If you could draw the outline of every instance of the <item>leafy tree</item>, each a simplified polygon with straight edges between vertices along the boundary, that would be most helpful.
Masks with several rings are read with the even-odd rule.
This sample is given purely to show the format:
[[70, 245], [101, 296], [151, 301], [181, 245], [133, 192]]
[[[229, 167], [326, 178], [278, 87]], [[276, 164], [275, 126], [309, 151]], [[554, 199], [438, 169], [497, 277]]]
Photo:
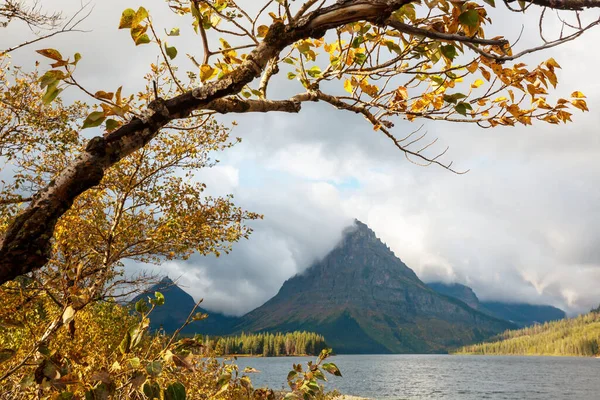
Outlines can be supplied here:
[[[58, 49], [41, 49], [37, 52], [51, 61], [51, 69], [39, 76], [8, 65], [7, 54], [49, 36], [75, 30], [82, 18], [66, 19], [11, 0], [0, 5], [0, 26], [18, 20], [51, 33], [0, 51], [0, 157], [14, 177], [0, 188], [0, 294], [5, 306], [0, 310], [2, 381], [11, 383], [0, 397], [41, 394], [70, 398], [65, 388], [74, 384], [77, 393], [101, 399], [121, 387], [123, 396], [179, 398], [181, 382], [170, 378], [187, 379], [185, 387], [214, 398], [254, 393], [256, 398], [270, 398], [268, 391], [257, 393], [233, 365], [204, 364], [198, 376], [187, 358], [198, 343], [161, 335], [151, 338], [144, 334], [148, 324], [148, 305], [140, 303], [134, 320], [113, 302], [119, 286], [135, 284], [122, 276], [124, 259], [148, 262], [228, 251], [230, 243], [250, 234], [243, 222], [259, 217], [233, 206], [230, 198], [210, 198], [203, 194], [204, 186], [193, 181], [194, 170], [212, 165], [211, 154], [232, 145], [227, 129], [213, 119], [214, 113], [299, 112], [305, 101], [320, 102], [364, 116], [373, 129], [387, 136], [412, 162], [454, 169], [416, 132], [402, 138], [394, 136], [393, 118], [442, 120], [486, 126], [569, 122], [572, 109], [588, 110], [582, 92], [574, 91], [570, 98], [551, 102], [547, 92], [557, 84], [557, 62], [551, 58], [533, 67], [511, 62], [526, 54], [573, 40], [598, 22], [579, 10], [600, 7], [598, 0], [506, 2], [509, 8], [525, 12], [535, 6], [575, 10], [574, 22], [564, 22], [565, 31], [535, 48], [518, 51], [503, 37], [487, 38], [484, 31], [491, 22], [488, 12], [495, 2], [412, 1], [408, 0], [265, 1], [245, 9], [232, 0], [170, 0], [164, 5], [192, 25], [203, 45], [199, 54], [190, 54], [188, 71], [172, 42], [177, 42], [180, 31], [156, 26], [146, 8], [126, 9], [117, 24], [135, 45], [155, 44], [162, 61], [150, 66], [145, 91], [126, 95], [121, 88], [86, 88], [77, 81], [76, 68], [83, 58], [79, 52], [65, 57]], [[298, 353], [317, 352], [318, 339], [300, 335], [289, 340], [267, 334], [241, 342], [244, 351], [251, 354]], [[336, 365], [322, 363], [329, 354], [326, 350], [305, 373], [298, 365], [287, 379], [297, 396], [319, 396], [322, 369], [339, 375]], [[286, 101], [268, 98], [270, 81], [283, 77], [299, 93]], [[92, 107], [80, 102], [65, 106], [59, 96], [66, 87], [76, 87], [96, 102]], [[105, 133], [86, 141], [80, 130], [99, 126]], [[227, 353], [231, 345], [223, 339], [217, 349]], [[165, 301], [157, 294], [150, 309]], [[88, 350], [89, 359], [78, 352]]]
[[[452, 164], [441, 159], [444, 152], [431, 151], [433, 143], [421, 142], [422, 136], [411, 134], [404, 138], [396, 137], [392, 130], [394, 117], [412, 120], [420, 118], [478, 124], [484, 126], [531, 124], [537, 120], [554, 123], [571, 121], [571, 108], [587, 109], [583, 94], [576, 90], [569, 98], [551, 102], [546, 93], [557, 84], [556, 70], [560, 65], [552, 58], [532, 67], [512, 62], [523, 55], [575, 39], [599, 22], [582, 23], [591, 12], [581, 10], [600, 6], [598, 0], [535, 0], [531, 2], [505, 2], [512, 11], [526, 12], [538, 6], [573, 11], [577, 14], [554, 39], [545, 38], [541, 46], [518, 51], [503, 36], [488, 38], [484, 32], [492, 22], [487, 12], [496, 5], [490, 0], [483, 3], [469, 2], [390, 0], [290, 1], [286, 0], [268, 1], [245, 9], [233, 0], [168, 0], [165, 6], [193, 26], [203, 44], [201, 53], [189, 56], [193, 68], [179, 75], [177, 48], [169, 43], [176, 41], [180, 31], [176, 27], [163, 34], [144, 7], [124, 10], [118, 27], [131, 36], [135, 45], [156, 44], [166, 70], [175, 91], [149, 93], [144, 99], [147, 105], [135, 107], [118, 91], [82, 88], [75, 78], [75, 69], [82, 56], [65, 57], [55, 49], [38, 50], [52, 61], [52, 68], [42, 78], [46, 100], [52, 100], [65, 86], [77, 86], [97, 100], [101, 106], [88, 115], [82, 127], [105, 126], [106, 133], [91, 140], [46, 186], [31, 192], [32, 200], [9, 223], [0, 246], [0, 283], [42, 267], [51, 257], [51, 242], [58, 221], [73, 205], [76, 198], [99, 184], [111, 167], [147, 145], [166, 127], [178, 120], [197, 117], [203, 113], [245, 112], [299, 112], [304, 101], [327, 103], [339, 109], [362, 114], [374, 129], [389, 137], [393, 144], [414, 162], [439, 165], [452, 170]], [[280, 70], [286, 71], [292, 87], [299, 87], [299, 93], [288, 100], [271, 100], [268, 96], [268, 85]], [[218, 42], [212, 41], [212, 30], [220, 37]]]
[[[51, 258], [43, 268], [0, 287], [0, 295], [5, 305], [0, 311], [0, 324], [12, 328], [6, 333], [13, 344], [3, 350], [16, 354], [14, 360], [6, 364], [4, 372], [0, 372], [0, 383], [37, 358], [37, 354], [52, 344], [60, 343], [61, 332], [65, 331], [73, 339], [93, 339], [86, 327], [86, 308], [101, 307], [98, 303], [127, 295], [147, 282], [146, 277], [134, 278], [124, 277], [123, 260], [158, 263], [166, 259], [185, 259], [194, 252], [202, 254], [217, 254], [229, 251], [231, 243], [248, 236], [250, 230], [244, 223], [259, 216], [234, 206], [230, 197], [211, 197], [204, 194], [205, 184], [194, 182], [193, 175], [198, 169], [215, 165], [212, 154], [234, 145], [238, 141], [229, 139], [229, 131], [212, 120], [201, 117], [174, 122], [169, 128], [163, 130], [153, 143], [132, 154], [107, 172], [98, 186], [82, 194], [56, 225]], [[5, 226], [19, 210], [19, 203], [27, 200], [18, 194], [25, 188], [34, 191], [56, 176], [74, 154], [81, 151], [83, 140], [73, 129], [76, 120], [87, 113], [87, 106], [80, 103], [65, 108], [58, 99], [52, 107], [44, 104], [44, 94], [35, 83], [39, 79], [35, 73], [27, 74], [6, 68], [4, 73], [13, 72], [14, 84], [1, 89], [0, 97], [6, 107], [0, 108], [5, 140], [1, 148], [14, 170], [14, 179], [0, 190], [0, 226]], [[54, 347], [53, 357], [72, 359], [59, 348]], [[153, 76], [158, 78], [165, 71], [155, 67]]]

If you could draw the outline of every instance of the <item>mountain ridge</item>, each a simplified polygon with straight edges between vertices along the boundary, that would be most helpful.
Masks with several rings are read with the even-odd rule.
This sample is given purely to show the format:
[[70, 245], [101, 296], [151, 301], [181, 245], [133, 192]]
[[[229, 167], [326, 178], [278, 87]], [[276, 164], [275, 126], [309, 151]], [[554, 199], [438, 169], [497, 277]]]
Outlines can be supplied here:
[[[452, 296], [437, 291], [420, 280], [416, 274], [381, 241], [367, 225], [355, 219], [354, 225], [344, 230], [341, 241], [322, 259], [314, 262], [309, 268], [285, 281], [276, 295], [259, 307], [240, 317], [229, 317], [219, 313], [209, 313], [209, 319], [191, 324], [182, 332], [188, 334], [199, 333], [211, 335], [225, 335], [242, 333], [308, 331], [322, 334], [337, 353], [442, 353], [467, 344], [478, 342], [519, 326], [494, 315], [481, 307], [481, 303], [471, 288], [461, 285], [454, 288], [457, 292]], [[194, 305], [193, 298], [166, 277], [149, 291], [162, 291], [166, 298], [165, 306], [156, 309], [151, 319], [153, 330], [161, 326], [167, 331], [173, 331], [182, 324]]]
[[[373, 231], [360, 221], [355, 221], [355, 229], [346, 230], [342, 240], [324, 259], [316, 262], [304, 272], [287, 280], [277, 294], [263, 305], [243, 316], [240, 324], [234, 328], [239, 331], [283, 331], [309, 329], [324, 335], [337, 352], [372, 353], [421, 353], [444, 352], [449, 348], [488, 337], [515, 326], [474, 310], [462, 302], [439, 294], [431, 289], [383, 243], [378, 239]], [[340, 334], [361, 339], [349, 342], [341, 339]]]
[[561, 309], [548, 305], [535, 305], [523, 303], [511, 303], [495, 301], [480, 301], [473, 289], [465, 285], [458, 283], [447, 284], [442, 282], [433, 282], [426, 284], [431, 288], [436, 291], [447, 296], [455, 298], [466, 303], [473, 308], [489, 315], [512, 322], [521, 327], [552, 321], [559, 320], [566, 318], [566, 313]]

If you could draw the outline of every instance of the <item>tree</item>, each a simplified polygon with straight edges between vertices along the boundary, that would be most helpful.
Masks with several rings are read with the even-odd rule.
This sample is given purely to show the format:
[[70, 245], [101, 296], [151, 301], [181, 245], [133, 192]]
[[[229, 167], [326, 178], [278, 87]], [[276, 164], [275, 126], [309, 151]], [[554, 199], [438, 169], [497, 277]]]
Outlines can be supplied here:
[[[124, 100], [120, 92], [90, 91], [78, 85], [74, 72], [81, 55], [65, 58], [58, 50], [46, 49], [37, 51], [53, 61], [52, 68], [42, 78], [46, 99], [55, 98], [64, 86], [78, 86], [103, 106], [87, 116], [83, 128], [105, 124], [106, 133], [90, 140], [82, 151], [44, 187], [32, 192], [31, 201], [10, 221], [0, 244], [0, 283], [40, 268], [51, 258], [51, 244], [58, 221], [73, 205], [78, 196], [97, 186], [111, 167], [147, 145], [164, 129], [175, 121], [208, 113], [299, 112], [304, 101], [324, 102], [340, 109], [361, 114], [411, 160], [452, 169], [452, 164], [441, 161], [442, 152], [428, 153], [433, 143], [422, 143], [423, 136], [412, 134], [400, 139], [392, 134], [393, 117], [435, 119], [488, 126], [530, 124], [535, 120], [557, 123], [571, 121], [570, 107], [588, 110], [583, 94], [576, 90], [569, 99], [560, 99], [552, 105], [546, 96], [548, 88], [557, 84], [555, 70], [560, 65], [552, 58], [530, 69], [522, 63], [510, 64], [523, 55], [570, 41], [597, 24], [599, 19], [583, 25], [587, 13], [580, 10], [600, 7], [598, 0], [579, 0], [519, 2], [516, 10], [513, 1], [506, 2], [510, 9], [524, 12], [535, 6], [575, 11], [575, 22], [567, 22], [557, 38], [545, 41], [541, 46], [517, 52], [504, 37], [487, 38], [483, 28], [492, 22], [486, 13], [495, 3], [491, 0], [481, 4], [470, 2], [391, 0], [344, 0], [333, 3], [308, 0], [295, 4], [286, 0], [268, 1], [252, 15], [232, 0], [169, 0], [167, 5], [172, 11], [191, 21], [203, 44], [202, 58], [190, 57], [195, 66], [183, 79], [173, 65], [178, 49], [168, 45], [145, 8], [123, 11], [119, 28], [128, 30], [136, 45], [154, 43], [158, 48], [175, 91], [144, 98], [148, 105], [137, 109]], [[302, 91], [288, 100], [268, 100], [268, 84], [283, 67], [288, 69], [288, 79], [300, 81]], [[213, 30], [222, 36], [218, 44], [211, 41], [207, 32]], [[179, 30], [175, 27], [166, 36], [178, 36]]]
[[[230, 139], [228, 129], [205, 117], [198, 117], [175, 122], [161, 132], [151, 144], [137, 151], [107, 171], [99, 185], [79, 196], [57, 224], [52, 244], [51, 258], [43, 268], [0, 287], [0, 294], [5, 304], [0, 311], [0, 326], [12, 328], [6, 332], [0, 329], [3, 338], [8, 338], [5, 350], [12, 353], [13, 362], [3, 365], [0, 374], [0, 383], [31, 363], [44, 348], [52, 349], [58, 357], [66, 357], [61, 348], [67, 338], [59, 334], [62, 326], [72, 339], [90, 337], [85, 325], [89, 319], [89, 309], [128, 295], [146, 285], [147, 277], [124, 277], [123, 264], [125, 260], [159, 263], [166, 259], [185, 259], [193, 253], [218, 255], [230, 251], [231, 243], [248, 236], [251, 230], [244, 222], [260, 217], [233, 205], [231, 197], [212, 197], [204, 194], [205, 185], [192, 179], [194, 172], [215, 165], [214, 154], [235, 145], [239, 141]], [[27, 200], [19, 193], [42, 187], [62, 170], [73, 155], [81, 151], [84, 139], [73, 130], [77, 120], [88, 113], [88, 107], [80, 102], [66, 108], [58, 99], [52, 107], [44, 104], [44, 92], [38, 88], [36, 73], [26, 74], [17, 69], [12, 70], [7, 67], [1, 73], [10, 74], [14, 84], [0, 88], [0, 139], [0, 154], [11, 162], [14, 179], [0, 189], [0, 227], [4, 227], [19, 210], [19, 204]], [[159, 80], [166, 70], [156, 67], [150, 77]], [[81, 352], [93, 345], [93, 341], [78, 340]], [[163, 86], [156, 86], [156, 90], [162, 93]], [[127, 103], [133, 106], [135, 102], [130, 98]]]

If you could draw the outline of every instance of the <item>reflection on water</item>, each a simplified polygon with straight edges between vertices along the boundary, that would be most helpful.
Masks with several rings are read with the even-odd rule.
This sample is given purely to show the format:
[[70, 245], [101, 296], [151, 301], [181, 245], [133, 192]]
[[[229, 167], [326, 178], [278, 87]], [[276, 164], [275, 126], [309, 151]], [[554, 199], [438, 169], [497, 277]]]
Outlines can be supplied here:
[[[341, 355], [330, 358], [342, 370], [343, 378], [328, 376], [327, 389], [339, 389], [343, 393], [375, 399], [478, 399], [525, 399], [529, 400], [580, 399], [600, 399], [600, 359], [591, 358], [494, 356], [404, 355]], [[276, 390], [286, 387], [286, 377], [293, 363], [303, 363], [314, 358], [289, 357], [285, 358], [240, 358], [237, 363], [242, 371], [245, 366], [252, 366], [262, 372], [251, 376], [255, 387], [268, 386]]]

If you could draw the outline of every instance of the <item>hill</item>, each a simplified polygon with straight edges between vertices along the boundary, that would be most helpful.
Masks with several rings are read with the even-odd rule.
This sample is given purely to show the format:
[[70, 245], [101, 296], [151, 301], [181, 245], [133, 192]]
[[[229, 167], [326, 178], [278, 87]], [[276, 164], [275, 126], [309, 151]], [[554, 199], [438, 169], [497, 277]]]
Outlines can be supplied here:
[[[144, 298], [157, 291], [161, 292], [165, 297], [165, 305], [155, 308], [150, 317], [150, 327], [152, 331], [161, 328], [168, 333], [172, 333], [184, 324], [188, 316], [195, 305], [194, 298], [178, 286], [169, 277], [165, 277], [158, 283], [148, 288], [146, 292], [135, 297], [130, 303], [134, 304], [140, 299]], [[239, 318], [227, 316], [219, 313], [210, 312], [198, 307], [196, 312], [208, 313], [209, 317], [201, 321], [195, 321], [181, 331], [185, 334], [191, 334], [200, 333], [210, 335], [222, 335], [231, 333], [233, 327], [239, 323]]]
[[563, 319], [567, 316], [564, 311], [555, 307], [548, 305], [534, 305], [522, 303], [488, 302], [480, 301], [474, 291], [469, 287], [458, 283], [448, 284], [440, 282], [427, 283], [429, 287], [441, 294], [461, 300], [473, 308], [482, 312], [500, 319], [509, 321], [521, 327]]
[[363, 223], [356, 221], [354, 226], [346, 231], [342, 240], [323, 260], [315, 263], [303, 273], [286, 281], [277, 295], [260, 307], [244, 316], [235, 328], [238, 332], [285, 332], [302, 330], [321, 333], [337, 353], [426, 353], [445, 352], [452, 348], [482, 340], [516, 326], [508, 322], [497, 319], [473, 309], [461, 301], [439, 294], [426, 285]]
[[507, 355], [551, 355], [574, 356], [598, 356], [600, 347], [600, 313], [593, 312], [571, 319], [564, 319], [559, 321], [549, 322], [518, 330], [507, 331], [486, 343], [466, 346], [457, 351], [458, 354]]

